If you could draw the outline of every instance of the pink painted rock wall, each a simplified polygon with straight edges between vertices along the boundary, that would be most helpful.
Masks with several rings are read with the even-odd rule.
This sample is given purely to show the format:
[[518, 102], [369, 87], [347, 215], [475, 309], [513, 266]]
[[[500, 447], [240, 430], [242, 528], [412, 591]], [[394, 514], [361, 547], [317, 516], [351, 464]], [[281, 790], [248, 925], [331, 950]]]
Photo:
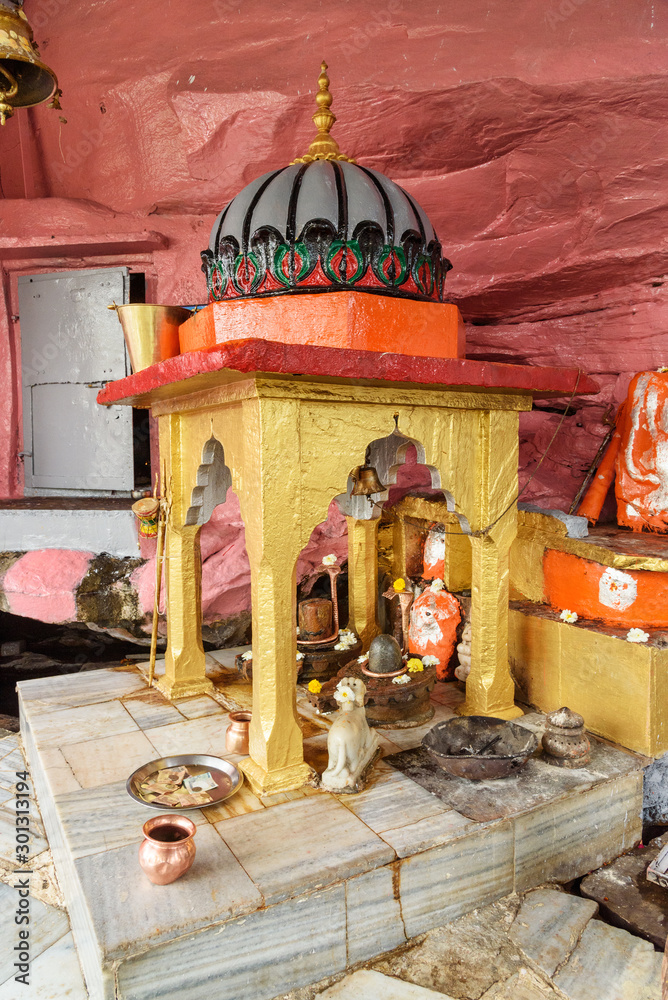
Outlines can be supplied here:
[[87, 572], [93, 553], [52, 549], [24, 553], [6, 572], [2, 585], [9, 612], [13, 614], [52, 623], [76, 620], [76, 590]]
[[[313, 94], [320, 58], [328, 58], [340, 146], [363, 164], [382, 170], [412, 193], [429, 213], [454, 268], [445, 285], [467, 321], [468, 355], [533, 364], [578, 364], [602, 384], [599, 396], [576, 399], [548, 456], [522, 498], [567, 509], [606, 429], [601, 420], [607, 406], [621, 402], [633, 372], [666, 363], [668, 304], [662, 276], [668, 271], [666, 162], [668, 158], [666, 63], [668, 7], [653, 0], [517, 0], [511, 7], [480, 0], [335, 4], [306, 7], [293, 0], [240, 6], [231, 0], [189, 6], [167, 0], [159, 6], [119, 0], [112, 4], [25, 0], [43, 56], [59, 73], [66, 124], [44, 106], [18, 116], [0, 130], [0, 251], [6, 258], [0, 307], [0, 377], [5, 390], [0, 401], [0, 496], [22, 494], [19, 378], [20, 340], [15, 297], [15, 273], [107, 264], [108, 258], [43, 250], [66, 236], [110, 238], [150, 231], [164, 236], [164, 249], [111, 257], [147, 274], [150, 300], [193, 303], [206, 298], [199, 257], [216, 213], [246, 182], [304, 152], [312, 135]], [[239, 525], [230, 512], [203, 532], [207, 609], [226, 615], [248, 599]], [[561, 417], [542, 405], [521, 418], [521, 483], [533, 472]], [[140, 588], [142, 607], [148, 603], [150, 566]]]

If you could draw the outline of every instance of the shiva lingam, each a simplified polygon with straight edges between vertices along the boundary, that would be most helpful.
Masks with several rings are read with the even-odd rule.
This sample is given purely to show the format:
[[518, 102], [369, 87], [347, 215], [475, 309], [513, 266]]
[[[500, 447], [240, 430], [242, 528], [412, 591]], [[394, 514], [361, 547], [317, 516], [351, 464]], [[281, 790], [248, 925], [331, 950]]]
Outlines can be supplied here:
[[336, 690], [345, 677], [356, 677], [364, 681], [366, 688], [366, 713], [369, 724], [381, 728], [410, 728], [423, 724], [433, 717], [434, 710], [430, 700], [430, 695], [436, 682], [435, 666], [416, 657], [405, 657], [394, 636], [384, 634], [374, 638], [370, 645], [368, 655], [359, 657], [343, 666], [337, 675], [327, 682], [317, 691], [309, 690], [309, 700], [320, 712], [331, 712], [337, 707]]
[[365, 682], [354, 676], [344, 676], [338, 683], [333, 693], [333, 699], [340, 706], [340, 710], [329, 731], [327, 740], [328, 754], [328, 766], [321, 776], [321, 786], [324, 790], [336, 793], [355, 793], [362, 790], [367, 776], [381, 751], [379, 737], [376, 731], [369, 728], [364, 706], [366, 690]]
[[311, 598], [301, 601], [298, 606], [298, 657], [302, 656], [301, 663], [300, 682], [307, 683], [312, 680], [322, 681], [330, 679], [350, 657], [360, 653], [363, 644], [351, 630], [339, 628], [339, 612], [336, 580], [341, 571], [333, 553], [324, 557], [321, 565], [315, 571], [316, 575], [327, 574], [330, 580], [331, 599], [321, 598]]

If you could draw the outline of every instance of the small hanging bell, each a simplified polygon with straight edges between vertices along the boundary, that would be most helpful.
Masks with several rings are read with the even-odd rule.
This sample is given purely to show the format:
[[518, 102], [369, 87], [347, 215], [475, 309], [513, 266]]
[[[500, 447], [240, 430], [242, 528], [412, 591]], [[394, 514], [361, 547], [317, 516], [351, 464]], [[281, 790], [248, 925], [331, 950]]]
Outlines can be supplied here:
[[350, 474], [354, 481], [354, 485], [350, 495], [354, 496], [369, 496], [384, 492], [388, 488], [380, 482], [376, 469], [373, 466], [366, 465], [356, 467]]
[[0, 0], [0, 124], [4, 125], [7, 119], [14, 114], [15, 109], [38, 105], [56, 96], [55, 107], [59, 107], [57, 97], [59, 93], [56, 75], [39, 57], [33, 38], [32, 29], [22, 9], [22, 0]]

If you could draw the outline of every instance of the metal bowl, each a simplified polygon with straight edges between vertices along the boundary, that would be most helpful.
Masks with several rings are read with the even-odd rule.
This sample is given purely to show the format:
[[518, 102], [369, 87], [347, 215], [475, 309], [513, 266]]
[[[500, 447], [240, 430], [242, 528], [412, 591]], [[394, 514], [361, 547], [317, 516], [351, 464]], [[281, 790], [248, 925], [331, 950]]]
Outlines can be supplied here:
[[[470, 716], [451, 719], [438, 723], [423, 737], [422, 744], [442, 769], [451, 775], [472, 780], [489, 780], [505, 777], [520, 770], [537, 747], [538, 741], [536, 735], [520, 726], [501, 719], [476, 716]], [[494, 741], [487, 752], [478, 752]]]
[[[217, 805], [238, 791], [243, 782], [243, 777], [235, 765], [224, 759], [206, 755], [179, 755], [154, 760], [140, 767], [131, 774], [126, 783], [126, 788], [131, 797], [144, 806], [160, 810], [166, 814], [171, 812], [176, 813], [192, 811], [196, 809], [205, 809], [211, 805]], [[202, 771], [209, 771], [217, 784], [217, 788], [210, 791], [211, 801], [198, 806], [179, 807], [148, 801], [142, 797], [139, 790], [141, 783], [153, 774], [161, 770], [180, 766], [200, 766]]]

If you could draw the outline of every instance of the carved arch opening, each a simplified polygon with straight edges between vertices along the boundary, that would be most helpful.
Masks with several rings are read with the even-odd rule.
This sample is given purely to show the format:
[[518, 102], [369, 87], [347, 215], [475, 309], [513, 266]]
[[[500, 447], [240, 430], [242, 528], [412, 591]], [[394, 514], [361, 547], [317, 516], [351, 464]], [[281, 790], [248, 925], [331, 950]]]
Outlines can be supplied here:
[[202, 461], [197, 470], [196, 483], [191, 495], [191, 503], [187, 511], [185, 522], [186, 526], [202, 526], [209, 520], [215, 507], [225, 502], [228, 491], [232, 485], [231, 472], [225, 461], [224, 447], [213, 435], [204, 445], [202, 451]]
[[467, 517], [458, 511], [455, 497], [442, 486], [440, 471], [434, 466], [427, 464], [424, 445], [418, 440], [405, 435], [396, 427], [389, 436], [371, 441], [366, 448], [366, 458], [369, 464], [376, 469], [379, 479], [388, 489], [374, 496], [374, 503], [370, 504], [365, 496], [352, 496], [353, 480], [349, 475], [346, 492], [335, 497], [339, 509], [346, 515], [359, 520], [374, 520], [380, 518], [382, 506], [388, 499], [390, 486], [396, 485], [399, 471], [406, 463], [408, 450], [413, 446], [416, 452], [416, 464], [422, 466], [428, 471], [431, 481], [431, 488], [440, 490], [445, 496], [447, 509], [456, 515], [464, 533], [470, 534], [470, 526]]

